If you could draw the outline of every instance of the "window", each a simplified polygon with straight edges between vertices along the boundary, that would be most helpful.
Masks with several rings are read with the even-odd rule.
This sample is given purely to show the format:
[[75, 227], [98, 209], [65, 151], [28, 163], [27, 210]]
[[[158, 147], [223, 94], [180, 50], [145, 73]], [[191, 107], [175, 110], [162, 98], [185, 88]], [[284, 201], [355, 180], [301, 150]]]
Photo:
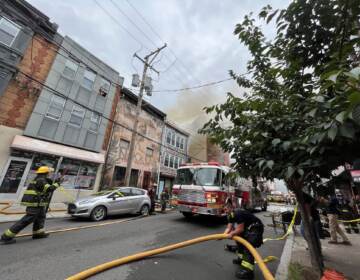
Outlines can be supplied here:
[[132, 188], [132, 193], [134, 196], [138, 196], [146, 194], [145, 193], [143, 190]]
[[122, 159], [126, 159], [127, 155], [127, 152], [129, 148], [130, 144], [130, 142], [126, 140], [122, 139], [120, 139], [120, 144], [119, 142], [120, 148], [120, 158]]
[[76, 126], [81, 127], [83, 119], [85, 114], [85, 110], [83, 108], [76, 106], [74, 106], [70, 117], [69, 123]]
[[171, 145], [175, 146], [175, 133], [172, 133]]
[[171, 144], [171, 131], [167, 131], [167, 133], [166, 140], [167, 144]]
[[0, 18], [0, 42], [8, 46], [11, 46], [16, 38], [20, 30], [20, 28], [10, 20], [4, 18]]
[[176, 147], [179, 148], [180, 146], [180, 138], [178, 135], [176, 138]]
[[90, 190], [94, 188], [95, 182], [98, 167], [96, 164], [83, 162], [82, 161], [81, 166], [76, 180], [75, 187], [75, 188], [80, 189], [85, 189]]
[[120, 188], [119, 191], [125, 196], [133, 196], [133, 195], [130, 188]]
[[170, 168], [174, 168], [174, 156], [172, 155], [170, 155], [170, 158], [169, 163], [170, 161], [169, 166]]
[[174, 168], [177, 169], [178, 169], [179, 163], [179, 159], [180, 158], [176, 157], [174, 159]]
[[146, 157], [152, 157], [153, 155], [153, 149], [149, 148], [146, 148]]
[[184, 149], [184, 145], [185, 139], [183, 138], [181, 138], [180, 145], [180, 149]]
[[86, 88], [90, 90], [92, 90], [96, 75], [95, 73], [88, 70], [85, 70], [84, 77], [82, 83], [82, 85]]
[[107, 80], [103, 78], [101, 80], [101, 84], [99, 92], [99, 96], [100, 95], [104, 97], [106, 97], [106, 96], [110, 89], [110, 85], [111, 83]]
[[63, 110], [65, 103], [65, 99], [55, 95], [53, 95], [49, 106], [47, 111], [46, 116], [56, 120], [59, 120], [63, 111]]
[[98, 130], [99, 125], [100, 123], [100, 119], [101, 119], [99, 114], [94, 112], [93, 111], [90, 119], [90, 125], [89, 130], [94, 131], [92, 132], [97, 132]]
[[74, 79], [77, 71], [78, 69], [78, 64], [75, 63], [71, 60], [67, 60], [65, 64], [65, 67], [63, 71], [63, 74], [67, 77], [71, 79]]
[[164, 166], [169, 167], [169, 155], [167, 154], [165, 154], [164, 165]]

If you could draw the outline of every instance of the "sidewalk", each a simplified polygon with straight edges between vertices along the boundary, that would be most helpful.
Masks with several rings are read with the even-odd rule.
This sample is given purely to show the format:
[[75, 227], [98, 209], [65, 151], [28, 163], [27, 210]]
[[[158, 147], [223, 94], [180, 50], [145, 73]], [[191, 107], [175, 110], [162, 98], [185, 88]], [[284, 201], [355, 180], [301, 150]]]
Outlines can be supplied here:
[[[51, 203], [50, 206], [50, 210], [56, 210], [53, 212], [51, 211], [47, 213], [47, 218], [59, 218], [70, 217], [70, 216], [67, 212], [67, 205], [63, 203]], [[0, 223], [11, 222], [17, 221], [21, 219], [24, 215], [25, 214], [4, 214], [0, 213]], [[15, 204], [8, 208], [3, 211], [7, 213], [16, 212], [25, 212], [25, 207], [18, 204]], [[0, 204], [0, 210], [4, 208], [7, 205], [3, 204]], [[157, 212], [161, 212], [161, 211], [160, 207], [156, 207], [155, 210]], [[167, 207], [166, 212], [167, 210], [167, 212], [172, 210], [172, 208]]]
[[[347, 278], [349, 280], [354, 280], [359, 279], [360, 244], [360, 234], [356, 234], [352, 233], [347, 235], [353, 246], [349, 246], [338, 244], [328, 244], [329, 238], [321, 240], [322, 247], [324, 258], [324, 264], [326, 268], [331, 268], [343, 273]], [[297, 235], [294, 239], [290, 264], [290, 270], [299, 266], [298, 264], [305, 267], [304, 271], [306, 275], [306, 279], [316, 279], [312, 277], [309, 251], [306, 250], [307, 244], [301, 235]], [[297, 278], [290, 278], [291, 273], [289, 270], [289, 280], [294, 280]]]

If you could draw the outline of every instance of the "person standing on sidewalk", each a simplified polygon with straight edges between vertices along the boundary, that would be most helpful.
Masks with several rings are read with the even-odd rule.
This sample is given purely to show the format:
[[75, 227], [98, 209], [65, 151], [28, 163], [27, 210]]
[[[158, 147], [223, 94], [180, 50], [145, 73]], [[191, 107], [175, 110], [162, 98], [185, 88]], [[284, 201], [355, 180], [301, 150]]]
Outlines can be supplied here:
[[166, 209], [166, 205], [169, 199], [169, 196], [168, 191], [166, 188], [161, 194], [160, 196], [161, 210], [162, 213], [165, 213]]
[[4, 232], [1, 238], [1, 242], [5, 244], [11, 244], [16, 242], [15, 237], [20, 231], [33, 222], [33, 233], [32, 238], [35, 239], [46, 238], [49, 234], [44, 232], [44, 227], [46, 216], [46, 211], [51, 199], [53, 191], [60, 186], [58, 182], [53, 183], [51, 179], [49, 179], [49, 174], [55, 170], [47, 166], [40, 166], [36, 172], [36, 178], [29, 185], [25, 192], [20, 205], [26, 206], [26, 213], [24, 217]]
[[331, 197], [329, 201], [325, 200], [325, 201], [328, 205], [326, 210], [327, 216], [329, 220], [330, 235], [330, 239], [329, 244], [338, 244], [337, 237], [337, 233], [341, 236], [343, 240], [342, 244], [347, 245], [352, 245], [346, 235], [340, 227], [338, 223], [339, 208], [339, 204], [338, 199], [334, 196], [332, 197]]

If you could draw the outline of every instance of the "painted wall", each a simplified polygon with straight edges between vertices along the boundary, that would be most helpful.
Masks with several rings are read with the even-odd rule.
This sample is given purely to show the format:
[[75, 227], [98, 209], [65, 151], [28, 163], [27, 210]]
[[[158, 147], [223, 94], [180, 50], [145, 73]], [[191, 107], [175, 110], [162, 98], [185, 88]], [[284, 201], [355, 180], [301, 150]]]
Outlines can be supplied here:
[[[160, 149], [159, 145], [138, 135], [136, 139], [132, 169], [136, 169], [140, 171], [137, 186], [142, 187], [144, 171], [151, 172], [152, 180], [156, 181], [159, 164], [159, 155]], [[110, 186], [119, 184], [122, 182], [114, 182], [113, 177], [115, 166], [127, 167], [128, 150], [123, 149], [121, 146], [121, 140], [131, 141], [131, 131], [115, 124], [108, 155], [107, 164], [104, 174], [104, 185]], [[140, 116], [138, 127], [138, 132], [160, 143], [162, 134], [162, 129], [164, 125], [164, 121], [157, 117], [143, 110], [142, 109]], [[122, 97], [117, 106], [116, 121], [127, 127], [132, 128], [134, 123], [136, 110], [136, 105], [125, 97]], [[152, 156], [150, 157], [145, 154], [148, 147], [153, 150]]]

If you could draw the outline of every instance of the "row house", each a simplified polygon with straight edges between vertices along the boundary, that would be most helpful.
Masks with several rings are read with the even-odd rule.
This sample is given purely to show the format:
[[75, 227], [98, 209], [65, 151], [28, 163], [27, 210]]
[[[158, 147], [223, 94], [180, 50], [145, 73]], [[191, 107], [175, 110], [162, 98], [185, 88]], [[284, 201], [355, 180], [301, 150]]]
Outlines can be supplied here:
[[57, 45], [63, 39], [57, 33], [57, 25], [50, 22], [48, 17], [24, 1], [15, 1], [9, 0], [0, 2], [0, 199], [15, 200], [19, 197], [23, 189], [31, 164], [28, 157], [24, 157], [15, 150], [10, 148], [15, 137], [23, 135], [28, 120], [38, 99], [42, 85], [26, 77], [26, 74], [40, 82], [45, 82], [47, 76], [57, 52]]
[[[147, 102], [143, 100], [141, 112], [139, 116], [138, 131], [135, 142], [132, 167], [130, 174], [130, 185], [146, 189], [153, 183], [158, 181], [160, 166], [160, 150], [166, 114]], [[128, 156], [133, 125], [135, 121], [138, 96], [126, 88], [122, 88], [121, 92], [121, 96], [116, 109], [115, 123], [112, 131], [112, 135], [107, 155], [106, 166], [104, 172], [104, 182], [103, 187], [116, 187], [124, 184]]]
[[[52, 166], [59, 173], [64, 175], [63, 185], [67, 190], [66, 194], [59, 192], [54, 193], [54, 201], [67, 201], [70, 195], [77, 197], [99, 190], [101, 176], [112, 125], [107, 119], [113, 119], [121, 85], [123, 80], [117, 72], [87, 51], [69, 37], [63, 37], [56, 32], [57, 26], [49, 22], [48, 18], [24, 1], [4, 1], [1, 8], [0, 35], [0, 49], [5, 48], [0, 56], [19, 57], [9, 67], [5, 68], [10, 74], [0, 81], [0, 165], [0, 200], [18, 201], [29, 181], [34, 178], [36, 169], [42, 165]], [[5, 71], [0, 68], [1, 73]]]
[[159, 183], [157, 193], [159, 197], [163, 189], [171, 190], [176, 176], [176, 170], [180, 165], [189, 161], [188, 154], [188, 143], [190, 134], [179, 127], [176, 124], [166, 120], [162, 141], [163, 145], [161, 153], [161, 165]]

